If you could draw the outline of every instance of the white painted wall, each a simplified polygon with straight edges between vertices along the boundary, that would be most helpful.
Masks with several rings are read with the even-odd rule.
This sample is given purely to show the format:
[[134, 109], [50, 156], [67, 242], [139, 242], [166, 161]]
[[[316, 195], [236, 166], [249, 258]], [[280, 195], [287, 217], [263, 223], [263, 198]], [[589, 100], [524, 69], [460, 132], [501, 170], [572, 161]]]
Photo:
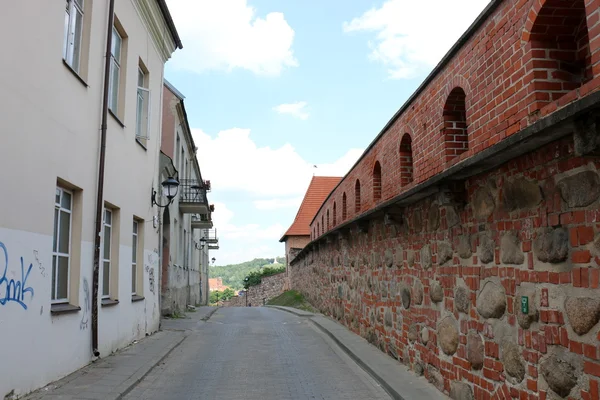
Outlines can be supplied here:
[[[91, 309], [93, 246], [104, 62], [108, 0], [93, 0], [91, 11], [91, 28], [88, 72], [85, 77], [86, 87], [62, 62], [63, 31], [65, 2], [33, 0], [9, 2], [0, 14], [0, 32], [4, 56], [0, 58], [0, 118], [2, 122], [0, 152], [0, 188], [0, 242], [7, 249], [8, 264], [5, 263], [4, 250], [0, 247], [0, 338], [3, 345], [0, 373], [0, 398], [11, 392], [23, 394], [63, 377], [91, 361]], [[128, 35], [127, 69], [124, 128], [111, 116], [108, 121], [105, 187], [104, 200], [120, 208], [120, 239], [118, 256], [119, 268], [118, 305], [99, 309], [99, 349], [102, 357], [159, 328], [158, 233], [151, 222], [159, 210], [150, 203], [151, 189], [157, 185], [164, 58], [159, 52], [138, 11], [138, 2], [146, 2], [156, 8], [154, 0], [117, 0], [115, 12]], [[81, 198], [81, 241], [71, 245], [81, 251], [76, 289], [69, 300], [82, 310], [69, 314], [51, 315], [52, 253], [55, 190], [58, 178], [80, 188]], [[145, 150], [135, 142], [135, 105], [138, 61], [140, 57], [150, 71], [151, 106], [151, 136]], [[131, 230], [134, 216], [144, 219], [143, 301], [131, 302]], [[7, 290], [8, 283], [19, 283], [26, 289], [20, 305]], [[168, 35], [166, 28], [159, 30]]]

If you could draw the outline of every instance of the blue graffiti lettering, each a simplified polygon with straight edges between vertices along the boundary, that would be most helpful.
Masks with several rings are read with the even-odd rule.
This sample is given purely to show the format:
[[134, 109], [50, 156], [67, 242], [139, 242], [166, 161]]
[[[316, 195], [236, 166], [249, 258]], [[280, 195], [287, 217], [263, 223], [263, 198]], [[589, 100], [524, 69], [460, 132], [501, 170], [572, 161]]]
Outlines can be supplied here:
[[5, 245], [0, 241], [0, 248], [4, 253], [4, 269], [2, 274], [0, 277], [0, 305], [4, 306], [9, 302], [15, 302], [22, 306], [27, 311], [27, 306], [25, 303], [25, 294], [30, 293], [30, 299], [32, 299], [34, 295], [34, 289], [30, 287], [27, 287], [27, 280], [34, 264], [30, 264], [25, 274], [25, 272], [23, 256], [20, 258], [21, 264], [21, 279], [16, 281], [13, 279], [8, 280], [6, 276], [8, 269], [8, 252]]

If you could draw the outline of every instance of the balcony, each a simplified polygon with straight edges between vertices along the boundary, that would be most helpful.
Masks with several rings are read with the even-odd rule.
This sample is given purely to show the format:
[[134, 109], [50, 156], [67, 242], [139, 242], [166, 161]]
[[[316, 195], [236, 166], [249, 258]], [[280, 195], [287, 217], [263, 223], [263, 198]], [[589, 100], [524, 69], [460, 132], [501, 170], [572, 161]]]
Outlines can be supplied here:
[[204, 182], [196, 180], [185, 179], [180, 181], [179, 192], [179, 208], [182, 213], [187, 214], [207, 214], [209, 211], [209, 206], [206, 195], [207, 191], [207, 187]]
[[217, 244], [213, 244], [215, 245], [208, 245], [208, 248], [211, 250], [217, 250], [219, 249], [219, 245]]
[[213, 230], [208, 230], [206, 234], [205, 233], [204, 238], [209, 245], [218, 244], [217, 230], [215, 229]]
[[211, 214], [209, 213], [207, 214], [196, 214], [192, 215], [191, 224], [192, 229], [209, 229], [213, 227], [213, 223], [211, 219]]

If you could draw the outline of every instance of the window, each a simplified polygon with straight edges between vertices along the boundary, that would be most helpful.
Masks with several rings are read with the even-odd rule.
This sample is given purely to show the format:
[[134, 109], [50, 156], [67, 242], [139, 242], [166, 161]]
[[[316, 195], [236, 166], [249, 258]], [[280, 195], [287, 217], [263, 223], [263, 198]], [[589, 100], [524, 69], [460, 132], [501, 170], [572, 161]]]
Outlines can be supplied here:
[[51, 301], [57, 303], [68, 302], [69, 292], [69, 283], [71, 256], [71, 236], [73, 200], [72, 193], [62, 188], [57, 187], [55, 197], [54, 229], [53, 240], [52, 282]]
[[357, 178], [355, 185], [355, 213], [359, 213], [361, 209], [361, 199], [360, 186], [360, 182]]
[[407, 132], [403, 137], [401, 141], [399, 152], [400, 158], [400, 181], [402, 186], [409, 184], [413, 181], [413, 171], [412, 142], [410, 135]]
[[150, 114], [150, 92], [148, 88], [148, 73], [140, 62], [138, 69], [137, 92], [136, 117], [136, 139], [145, 145], [145, 141], [149, 138]]
[[137, 280], [138, 258], [138, 249], [139, 239], [138, 232], [139, 226], [138, 221], [134, 220], [133, 222], [132, 245], [132, 294], [135, 295], [137, 294]]
[[347, 217], [347, 197], [345, 192], [343, 193], [342, 202], [342, 220], [345, 221]]
[[377, 201], [381, 200], [382, 192], [382, 186], [381, 167], [380, 163], [377, 161], [374, 166], [373, 173], [372, 181], [373, 187], [373, 201]]
[[80, 73], [80, 62], [82, 50], [83, 23], [84, 5], [84, 0], [66, 0], [65, 18], [64, 25], [64, 33], [63, 56], [65, 61], [75, 72]]
[[110, 294], [110, 283], [111, 263], [112, 225], [112, 210], [106, 208], [104, 209], [103, 232], [103, 254], [102, 259], [103, 263], [102, 280], [102, 299], [109, 298]]
[[110, 75], [109, 98], [109, 108], [113, 113], [117, 114], [118, 110], [119, 89], [121, 56], [122, 38], [115, 27], [113, 27], [112, 39], [111, 56]]

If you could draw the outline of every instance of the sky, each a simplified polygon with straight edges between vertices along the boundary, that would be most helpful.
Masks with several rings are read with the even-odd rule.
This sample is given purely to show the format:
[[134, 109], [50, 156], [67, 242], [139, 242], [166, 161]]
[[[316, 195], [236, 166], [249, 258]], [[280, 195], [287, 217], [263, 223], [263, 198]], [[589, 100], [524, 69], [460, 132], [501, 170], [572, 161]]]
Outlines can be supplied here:
[[212, 189], [207, 198], [215, 205], [213, 219], [221, 249], [210, 252], [217, 266], [241, 262], [258, 257], [284, 256], [285, 248], [279, 240], [293, 221], [312, 176], [344, 176], [384, 126], [487, 5], [490, 0], [378, 0], [166, 0], [184, 47], [176, 51], [165, 66], [165, 78], [183, 94], [189, 122], [198, 150], [197, 155], [203, 178], [211, 181]]

